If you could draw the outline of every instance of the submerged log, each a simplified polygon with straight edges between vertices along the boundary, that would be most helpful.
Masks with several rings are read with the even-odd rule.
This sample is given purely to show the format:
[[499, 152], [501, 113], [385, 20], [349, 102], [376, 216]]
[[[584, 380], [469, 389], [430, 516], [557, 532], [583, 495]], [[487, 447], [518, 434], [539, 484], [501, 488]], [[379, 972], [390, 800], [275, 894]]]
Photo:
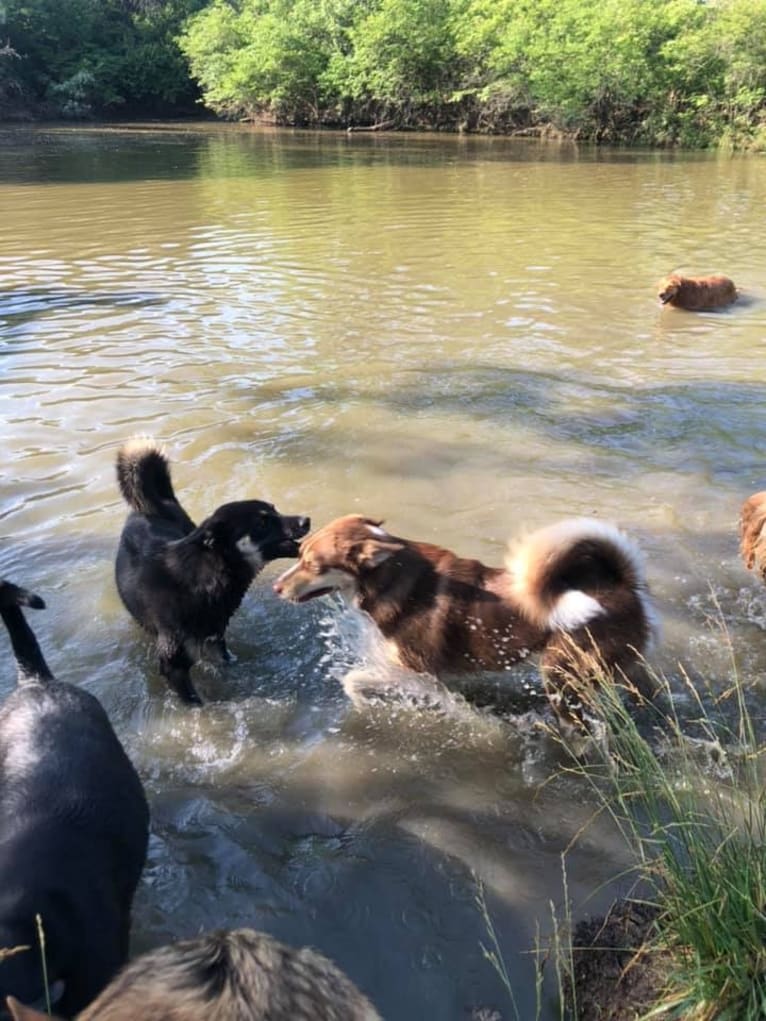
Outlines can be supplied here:
[[396, 122], [392, 119], [380, 122], [367, 126], [347, 126], [347, 133], [358, 132], [370, 132], [387, 130], [393, 128]]

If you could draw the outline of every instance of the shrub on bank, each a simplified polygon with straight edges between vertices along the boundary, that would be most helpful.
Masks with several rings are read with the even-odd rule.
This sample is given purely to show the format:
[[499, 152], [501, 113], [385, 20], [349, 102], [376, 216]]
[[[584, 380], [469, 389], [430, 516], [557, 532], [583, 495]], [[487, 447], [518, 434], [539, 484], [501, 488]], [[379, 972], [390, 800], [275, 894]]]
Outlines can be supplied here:
[[175, 40], [184, 20], [202, 7], [206, 0], [0, 0], [0, 117], [27, 116], [80, 117], [119, 113], [154, 115], [193, 110], [199, 93]]
[[282, 123], [349, 126], [382, 123], [398, 127], [429, 127], [490, 131], [547, 128], [589, 140], [657, 144], [763, 146], [766, 121], [766, 0], [720, 0], [716, 4], [687, 0], [364, 0], [330, 0], [320, 5], [307, 0], [215, 0], [187, 22], [179, 41], [208, 106], [228, 117], [268, 116]]

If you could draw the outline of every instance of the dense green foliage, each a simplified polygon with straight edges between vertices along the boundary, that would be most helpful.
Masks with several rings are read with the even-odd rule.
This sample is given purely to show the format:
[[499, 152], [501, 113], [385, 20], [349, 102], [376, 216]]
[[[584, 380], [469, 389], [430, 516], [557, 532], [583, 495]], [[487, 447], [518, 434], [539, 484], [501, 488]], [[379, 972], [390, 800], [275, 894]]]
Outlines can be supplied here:
[[301, 124], [368, 125], [383, 122], [402, 127], [440, 127], [490, 131], [526, 130], [543, 126], [589, 139], [655, 143], [763, 145], [766, 135], [766, 0], [488, 0], [214, 0], [188, 22], [180, 41], [207, 104], [224, 116], [271, 116], [282, 122]]
[[10, 115], [48, 115], [80, 117], [98, 113], [161, 114], [193, 109], [199, 93], [175, 40], [184, 20], [203, 6], [204, 0], [0, 0], [0, 112]]
[[267, 117], [282, 123], [305, 125], [422, 127], [495, 132], [547, 130], [600, 141], [766, 147], [766, 0], [200, 0], [0, 0], [0, 113], [29, 104], [60, 115], [192, 112], [199, 89], [208, 108], [226, 117]]

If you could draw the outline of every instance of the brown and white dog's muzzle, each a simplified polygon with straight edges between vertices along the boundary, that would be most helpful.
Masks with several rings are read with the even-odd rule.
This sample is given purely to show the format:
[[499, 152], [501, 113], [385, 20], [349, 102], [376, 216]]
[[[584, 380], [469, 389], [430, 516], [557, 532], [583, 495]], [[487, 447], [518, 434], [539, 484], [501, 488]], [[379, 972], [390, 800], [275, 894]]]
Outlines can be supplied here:
[[299, 562], [287, 570], [274, 582], [273, 589], [283, 599], [297, 603], [305, 602], [317, 597], [339, 591], [350, 601], [356, 593], [356, 586], [353, 576], [348, 572], [332, 568], [320, 574], [310, 572]]

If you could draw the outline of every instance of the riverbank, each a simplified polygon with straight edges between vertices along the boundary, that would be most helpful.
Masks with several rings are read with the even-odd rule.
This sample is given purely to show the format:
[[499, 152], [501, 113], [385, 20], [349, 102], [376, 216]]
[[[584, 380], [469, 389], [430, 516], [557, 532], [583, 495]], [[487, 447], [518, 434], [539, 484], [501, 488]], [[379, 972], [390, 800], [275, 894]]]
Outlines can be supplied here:
[[[294, 126], [368, 127], [384, 124], [406, 129], [512, 134], [518, 131], [561, 132], [592, 143], [766, 150], [766, 61], [763, 50], [766, 0], [727, 0], [709, 5], [690, 0], [544, 0], [522, 7], [510, 0], [427, 0], [421, 3], [386, 3], [316, 8], [293, 0], [258, 4], [246, 1], [238, 11], [222, 4], [205, 7], [186, 22], [178, 41], [207, 106], [226, 117], [248, 117], [268, 111], [279, 123]], [[289, 11], [290, 27], [279, 19]]]

